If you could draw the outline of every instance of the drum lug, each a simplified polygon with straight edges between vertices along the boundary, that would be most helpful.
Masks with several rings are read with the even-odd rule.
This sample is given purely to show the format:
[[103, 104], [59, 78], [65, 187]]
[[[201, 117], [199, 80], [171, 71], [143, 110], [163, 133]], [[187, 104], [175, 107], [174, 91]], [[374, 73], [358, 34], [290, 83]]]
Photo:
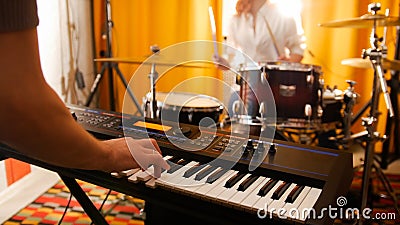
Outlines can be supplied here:
[[311, 75], [307, 75], [306, 80], [308, 85], [311, 86], [314, 84], [314, 75], [310, 74]]
[[193, 110], [191, 109], [188, 114], [188, 120], [191, 124], [193, 120]]

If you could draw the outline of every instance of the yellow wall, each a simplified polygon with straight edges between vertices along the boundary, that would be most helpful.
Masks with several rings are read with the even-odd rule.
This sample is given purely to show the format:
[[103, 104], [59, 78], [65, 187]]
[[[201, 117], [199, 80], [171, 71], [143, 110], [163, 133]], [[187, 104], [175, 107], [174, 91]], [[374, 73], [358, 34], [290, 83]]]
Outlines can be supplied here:
[[[113, 51], [114, 57], [133, 58], [135, 62], [141, 62], [151, 55], [150, 45], [159, 45], [162, 54], [164, 49], [169, 48], [174, 45], [184, 45], [185, 42], [196, 40], [212, 40], [208, 11], [208, 5], [212, 5], [217, 15], [221, 7], [220, 1], [190, 0], [151, 0], [147, 1], [139, 0], [111, 0], [112, 18], [114, 23], [113, 32]], [[165, 67], [161, 67], [157, 64], [156, 71], [159, 73], [160, 79], [156, 87], [157, 91], [170, 91], [181, 82], [189, 78], [203, 76], [219, 78], [220, 74], [210, 63], [196, 63], [197, 66], [204, 66], [204, 68]], [[150, 72], [150, 65], [144, 65], [138, 70], [139, 63], [132, 64], [118, 64], [121, 70], [127, 80], [131, 80], [131, 87], [134, 91], [137, 100], [141, 102], [146, 93], [150, 91], [150, 87], [148, 75]], [[187, 91], [197, 92], [214, 96], [220, 95], [220, 91], [211, 85], [212, 80], [205, 78], [198, 78], [196, 81], [196, 86]], [[115, 79], [117, 84], [116, 88], [117, 104], [117, 111], [121, 111], [123, 103], [128, 105], [123, 108], [125, 109], [135, 108], [130, 99], [124, 100], [125, 89], [119, 80]], [[211, 61], [212, 51], [212, 46], [208, 46], [199, 52], [195, 49], [188, 49], [189, 52], [182, 50], [181, 51], [189, 56], [181, 59], [190, 59], [203, 58], [207, 58]], [[106, 89], [103, 89], [102, 93], [107, 95]], [[102, 4], [102, 1], [97, 0], [96, 4]], [[163, 58], [156, 62], [163, 63]], [[217, 33], [221, 33], [220, 28]], [[217, 17], [218, 22], [221, 20]]]

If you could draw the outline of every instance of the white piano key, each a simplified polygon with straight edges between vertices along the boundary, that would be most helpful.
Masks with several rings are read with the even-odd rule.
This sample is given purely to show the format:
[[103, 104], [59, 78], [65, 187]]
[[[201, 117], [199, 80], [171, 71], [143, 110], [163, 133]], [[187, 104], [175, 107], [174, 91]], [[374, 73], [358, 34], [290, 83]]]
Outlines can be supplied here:
[[[198, 185], [204, 184], [207, 178], [211, 173], [210, 174], [199, 181], [197, 181], [195, 180], [196, 174], [204, 170], [210, 166], [208, 165], [206, 166], [190, 176], [190, 177], [187, 178], [183, 177], [183, 179], [178, 182], [177, 185], [178, 188], [183, 190], [184, 191], [187, 189], [185, 188], [191, 187], [193, 186], [198, 188], [200, 186]], [[221, 168], [219, 168], [214, 171], [216, 171]], [[194, 191], [194, 190], [195, 189], [191, 190]]]
[[232, 196], [229, 200], [230, 203], [233, 204], [237, 205], [241, 205], [240, 203], [247, 197], [252, 193], [255, 192], [256, 195], [258, 190], [256, 188], [267, 178], [260, 176], [259, 178], [244, 191], [239, 191]]
[[[197, 164], [198, 162], [193, 161], [187, 164], [188, 165], [183, 166], [179, 169], [173, 173], [169, 173], [165, 171], [165, 172], [161, 174], [161, 177], [156, 180], [156, 184], [160, 184], [159, 185], [168, 187], [173, 188], [175, 187], [177, 183], [176, 181], [182, 177], [184, 172], [191, 167]], [[176, 178], [178, 179], [175, 179]]]
[[140, 181], [146, 182], [147, 181], [154, 177], [154, 167], [152, 166], [150, 166], [147, 170], [138, 172], [137, 176], [137, 180]]
[[211, 173], [206, 176], [200, 180], [195, 180], [196, 175], [204, 170], [207, 170], [210, 165], [207, 165], [189, 178], [182, 179], [180, 183], [178, 185], [179, 188], [184, 192], [190, 193], [197, 194], [196, 191], [203, 186], [209, 183], [206, 183], [207, 178], [214, 173], [220, 170], [222, 170], [222, 168], [218, 168], [216, 169]]
[[258, 195], [258, 191], [271, 179], [269, 178], [265, 178], [254, 190], [254, 191], [249, 194], [245, 199], [241, 201], [240, 205], [245, 209], [247, 210], [251, 210], [253, 205], [261, 198], [263, 197]]
[[220, 178], [211, 184], [207, 183], [206, 183], [199, 188], [195, 191], [196, 194], [202, 196], [202, 197], [206, 197], [206, 194], [216, 187], [223, 186], [228, 179], [239, 171], [229, 170]]
[[131, 176], [133, 174], [139, 171], [141, 169], [139, 168], [134, 168], [136, 169], [131, 169], [119, 172], [119, 174], [125, 177]]
[[[286, 203], [284, 207], [283, 207], [285, 211], [285, 216], [289, 218], [289, 217], [295, 219], [300, 219], [295, 217], [297, 217], [300, 216], [295, 214], [297, 211], [300, 205], [308, 194], [311, 189], [311, 187], [305, 186], [304, 188], [293, 203]], [[292, 209], [293, 211], [293, 212], [291, 211]]]
[[[147, 175], [142, 173], [146, 171], [141, 171], [139, 168], [138, 171], [130, 176], [128, 177], [128, 181], [135, 183], [137, 183], [141, 180], [139, 180], [138, 179], [139, 174], [141, 177], [140, 179], [142, 179], [143, 176], [145, 176]], [[164, 156], [163, 159], [165, 160], [167, 160], [173, 157], [171, 156]], [[148, 168], [148, 169], [153, 167], [152, 166]], [[154, 167], [153, 170], [154, 172]]]
[[258, 209], [263, 209], [267, 210], [267, 207], [269, 207], [270, 203], [273, 201], [272, 196], [275, 191], [283, 182], [284, 181], [278, 181], [275, 185], [265, 196], [260, 198], [252, 207], [252, 210], [255, 211], [260, 210]]
[[[230, 176], [224, 176], [224, 178], [223, 179], [219, 179], [219, 183], [218, 180], [211, 184], [209, 190], [205, 192], [206, 191], [202, 192], [206, 199], [214, 199], [226, 189], [224, 186], [225, 184], [230, 178], [238, 173], [238, 171], [234, 171]], [[204, 191], [199, 189], [198, 191]]]
[[[273, 210], [272, 213], [277, 215], [277, 214], [282, 212], [277, 211], [283, 208], [285, 204], [285, 200], [292, 190], [292, 189], [297, 185], [292, 183], [280, 198], [277, 200], [274, 199], [268, 206], [268, 212], [272, 212], [270, 211]], [[282, 216], [284, 215], [279, 215]]]
[[137, 175], [142, 171], [140, 170], [130, 176], [128, 178], [129, 183], [130, 182], [136, 183], [140, 182], [137, 180]]
[[239, 185], [248, 178], [252, 174], [246, 174], [243, 178], [238, 181], [235, 185], [230, 188], [228, 188], [222, 187], [224, 188], [223, 192], [219, 194], [219, 195], [215, 197], [223, 202], [227, 202], [232, 196], [238, 192], [239, 192], [238, 189]]
[[300, 205], [298, 209], [299, 211], [300, 216], [299, 220], [301, 221], [305, 221], [308, 218], [310, 210], [312, 209], [319, 198], [320, 194], [321, 194], [322, 190], [317, 188], [312, 188], [306, 197]]
[[180, 183], [185, 179], [184, 174], [187, 170], [194, 166], [198, 164], [198, 162], [192, 161], [182, 168], [181, 168], [176, 172], [174, 173], [177, 173], [176, 176], [175, 176], [169, 180], [170, 185], [171, 183], [170, 187], [174, 189], [181, 189], [181, 186], [178, 184]]

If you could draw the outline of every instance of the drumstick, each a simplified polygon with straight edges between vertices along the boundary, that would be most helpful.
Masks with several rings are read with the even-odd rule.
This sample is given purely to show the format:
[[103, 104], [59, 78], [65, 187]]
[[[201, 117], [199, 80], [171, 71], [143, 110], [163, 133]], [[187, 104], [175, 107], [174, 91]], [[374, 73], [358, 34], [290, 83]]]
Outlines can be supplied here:
[[271, 39], [273, 43], [273, 45], [277, 54], [278, 54], [278, 57], [282, 56], [281, 55], [281, 54], [278, 47], [275, 37], [273, 34], [269, 24], [266, 18], [264, 16], [263, 18], [267, 26], [267, 29], [270, 35]]
[[217, 56], [218, 54], [218, 49], [216, 39], [216, 25], [215, 18], [213, 12], [212, 6], [209, 6], [209, 15], [211, 26], [213, 42], [214, 42], [214, 52]]

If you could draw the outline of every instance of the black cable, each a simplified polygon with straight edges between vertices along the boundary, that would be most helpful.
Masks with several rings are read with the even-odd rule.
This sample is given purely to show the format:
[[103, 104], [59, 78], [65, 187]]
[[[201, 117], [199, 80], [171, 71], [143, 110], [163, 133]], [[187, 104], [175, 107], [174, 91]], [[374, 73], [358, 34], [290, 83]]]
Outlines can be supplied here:
[[70, 195], [67, 205], [66, 204], [65, 209], [62, 216], [59, 221], [58, 225], [60, 225], [64, 218], [66, 214], [72, 199], [72, 193], [70, 193]]
[[[106, 196], [103, 201], [98, 210], [100, 211], [101, 214], [101, 211], [104, 205], [108, 198], [111, 193], [112, 190], [110, 188]], [[91, 222], [91, 225], [93, 225], [93, 222]]]

